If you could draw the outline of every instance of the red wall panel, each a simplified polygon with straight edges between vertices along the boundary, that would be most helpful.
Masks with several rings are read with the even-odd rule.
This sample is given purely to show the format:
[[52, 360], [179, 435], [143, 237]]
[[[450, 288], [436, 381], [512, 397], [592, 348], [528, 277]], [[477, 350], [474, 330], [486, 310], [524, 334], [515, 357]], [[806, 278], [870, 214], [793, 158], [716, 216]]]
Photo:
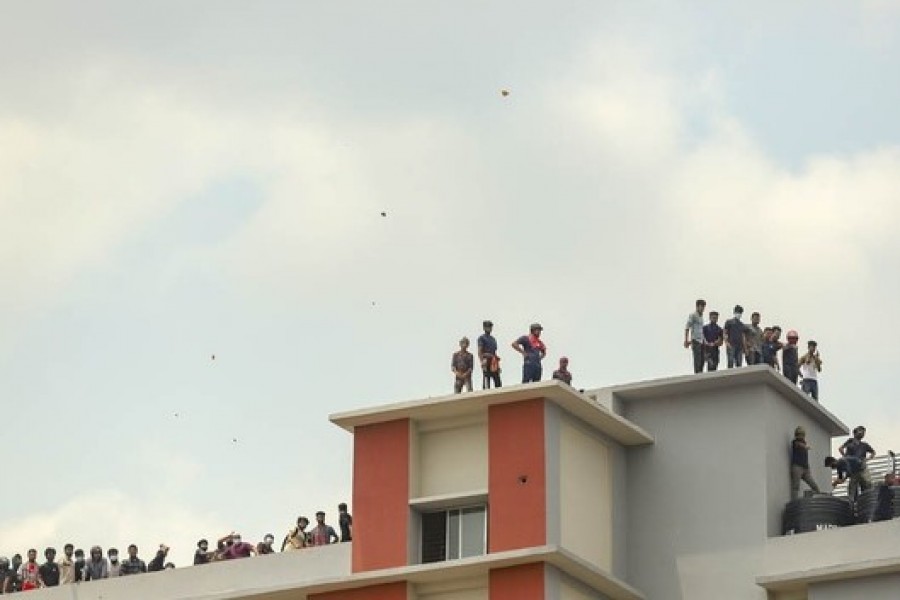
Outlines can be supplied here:
[[545, 595], [544, 578], [544, 567], [543, 562], [507, 568], [491, 570], [489, 580], [489, 600], [544, 600]]
[[398, 582], [396, 583], [378, 585], [343, 591], [338, 591], [319, 594], [309, 594], [309, 600], [407, 600], [407, 586], [405, 582]]
[[489, 553], [544, 545], [546, 541], [546, 469], [545, 462], [544, 399], [526, 401], [490, 406], [488, 426], [489, 444], [489, 518], [488, 537]]
[[358, 572], [408, 565], [409, 471], [410, 435], [408, 418], [389, 422], [357, 427], [354, 431], [353, 497], [352, 509], [354, 518], [352, 558], [352, 572]]

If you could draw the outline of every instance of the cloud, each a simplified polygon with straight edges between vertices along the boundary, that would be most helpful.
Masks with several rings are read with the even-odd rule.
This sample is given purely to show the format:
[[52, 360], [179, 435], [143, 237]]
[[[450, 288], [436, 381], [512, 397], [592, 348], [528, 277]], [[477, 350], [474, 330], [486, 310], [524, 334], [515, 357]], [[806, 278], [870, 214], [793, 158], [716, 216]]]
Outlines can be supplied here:
[[168, 557], [180, 567], [192, 564], [193, 551], [199, 538], [230, 530], [227, 523], [223, 523], [206, 511], [192, 511], [174, 501], [155, 496], [140, 498], [118, 489], [98, 489], [69, 498], [52, 510], [29, 513], [0, 523], [0, 537], [4, 545], [3, 552], [9, 556], [17, 552], [23, 554], [30, 548], [36, 548], [41, 556], [45, 547], [54, 547], [61, 556], [64, 544], [71, 543], [87, 551], [92, 545], [100, 545], [105, 552], [110, 547], [117, 547], [123, 556], [129, 543], [138, 544], [141, 557], [148, 561], [152, 558], [159, 543], [165, 543], [173, 549]]

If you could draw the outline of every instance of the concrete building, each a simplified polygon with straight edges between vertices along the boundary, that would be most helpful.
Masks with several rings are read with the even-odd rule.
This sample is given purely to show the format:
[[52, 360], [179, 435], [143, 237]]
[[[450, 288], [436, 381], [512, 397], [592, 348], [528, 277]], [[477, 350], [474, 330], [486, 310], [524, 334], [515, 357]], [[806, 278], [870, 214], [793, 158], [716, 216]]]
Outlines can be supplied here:
[[815, 477], [826, 490], [831, 473], [821, 465], [834, 437], [848, 434], [848, 428], [824, 407], [806, 396], [765, 365], [580, 392], [556, 381], [388, 405], [333, 415], [331, 421], [353, 434], [353, 485], [354, 539], [353, 543], [32, 592], [34, 599], [159, 600], [205, 599], [306, 600], [765, 600], [900, 599], [900, 520], [782, 536], [782, 512], [789, 497], [789, 443], [797, 424], [806, 427]]

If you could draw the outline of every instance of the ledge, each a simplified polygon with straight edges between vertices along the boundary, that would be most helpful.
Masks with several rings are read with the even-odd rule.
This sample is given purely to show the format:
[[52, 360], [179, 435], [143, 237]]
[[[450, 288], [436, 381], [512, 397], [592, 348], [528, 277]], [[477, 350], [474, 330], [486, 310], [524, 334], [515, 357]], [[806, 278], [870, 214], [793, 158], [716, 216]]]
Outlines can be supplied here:
[[849, 433], [848, 427], [820, 403], [812, 399], [779, 373], [767, 365], [754, 365], [745, 367], [729, 369], [712, 372], [651, 380], [587, 391], [593, 394], [610, 394], [616, 399], [625, 403], [644, 401], [679, 395], [753, 385], [765, 385], [773, 389], [789, 402], [818, 422], [833, 436], [845, 435]]
[[[246, 590], [240, 597], [257, 600], [308, 600], [310, 595], [399, 582], [422, 584], [458, 579], [465, 579], [488, 575], [491, 570], [543, 562], [554, 566], [572, 577], [581, 581], [612, 600], [645, 600], [645, 596], [627, 583], [579, 559], [566, 550], [554, 545], [489, 554], [477, 557], [419, 565], [415, 565], [355, 574], [336, 580], [314, 582], [300, 589], [286, 589], [279, 586], [272, 586], [266, 589]], [[230, 600], [236, 596], [219, 594], [205, 597], [197, 600]]]
[[402, 419], [425, 420], [455, 418], [480, 411], [490, 406], [540, 398], [553, 402], [566, 411], [591, 425], [623, 445], [630, 446], [653, 444], [653, 437], [643, 429], [599, 404], [570, 386], [558, 381], [551, 380], [537, 383], [516, 385], [495, 389], [471, 392], [390, 404], [364, 409], [334, 414], [329, 417], [332, 422], [352, 433], [356, 427]]

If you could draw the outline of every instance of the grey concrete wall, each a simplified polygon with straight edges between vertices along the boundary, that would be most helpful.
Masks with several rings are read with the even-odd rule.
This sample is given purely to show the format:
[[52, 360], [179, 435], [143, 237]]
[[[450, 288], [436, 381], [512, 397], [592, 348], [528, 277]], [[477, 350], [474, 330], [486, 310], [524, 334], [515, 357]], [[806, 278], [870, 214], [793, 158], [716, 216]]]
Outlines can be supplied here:
[[900, 574], [889, 574], [842, 581], [821, 583], [810, 585], [808, 592], [808, 600], [851, 600], [855, 599], [876, 600], [897, 600], [900, 596]]
[[[768, 471], [765, 388], [759, 385], [625, 402], [624, 416], [648, 431], [657, 440], [653, 446], [627, 449], [628, 495], [628, 581], [652, 600], [693, 600], [697, 598], [765, 599], [765, 592], [754, 584], [768, 519], [765, 483]], [[778, 451], [783, 455], [784, 439]]]
[[[806, 413], [793, 404], [786, 402], [779, 391], [770, 387], [765, 387], [760, 391], [764, 394], [766, 408], [764, 428], [766, 435], [765, 498], [767, 505], [767, 535], [772, 536], [782, 535], [782, 515], [784, 507], [790, 498], [790, 453], [794, 430], [799, 425], [807, 430], [807, 441], [811, 446], [809, 456], [814, 478], [822, 491], [830, 491], [831, 471], [824, 466], [824, 459], [830, 452], [831, 436]], [[800, 490], [801, 494], [810, 488], [801, 481]]]

